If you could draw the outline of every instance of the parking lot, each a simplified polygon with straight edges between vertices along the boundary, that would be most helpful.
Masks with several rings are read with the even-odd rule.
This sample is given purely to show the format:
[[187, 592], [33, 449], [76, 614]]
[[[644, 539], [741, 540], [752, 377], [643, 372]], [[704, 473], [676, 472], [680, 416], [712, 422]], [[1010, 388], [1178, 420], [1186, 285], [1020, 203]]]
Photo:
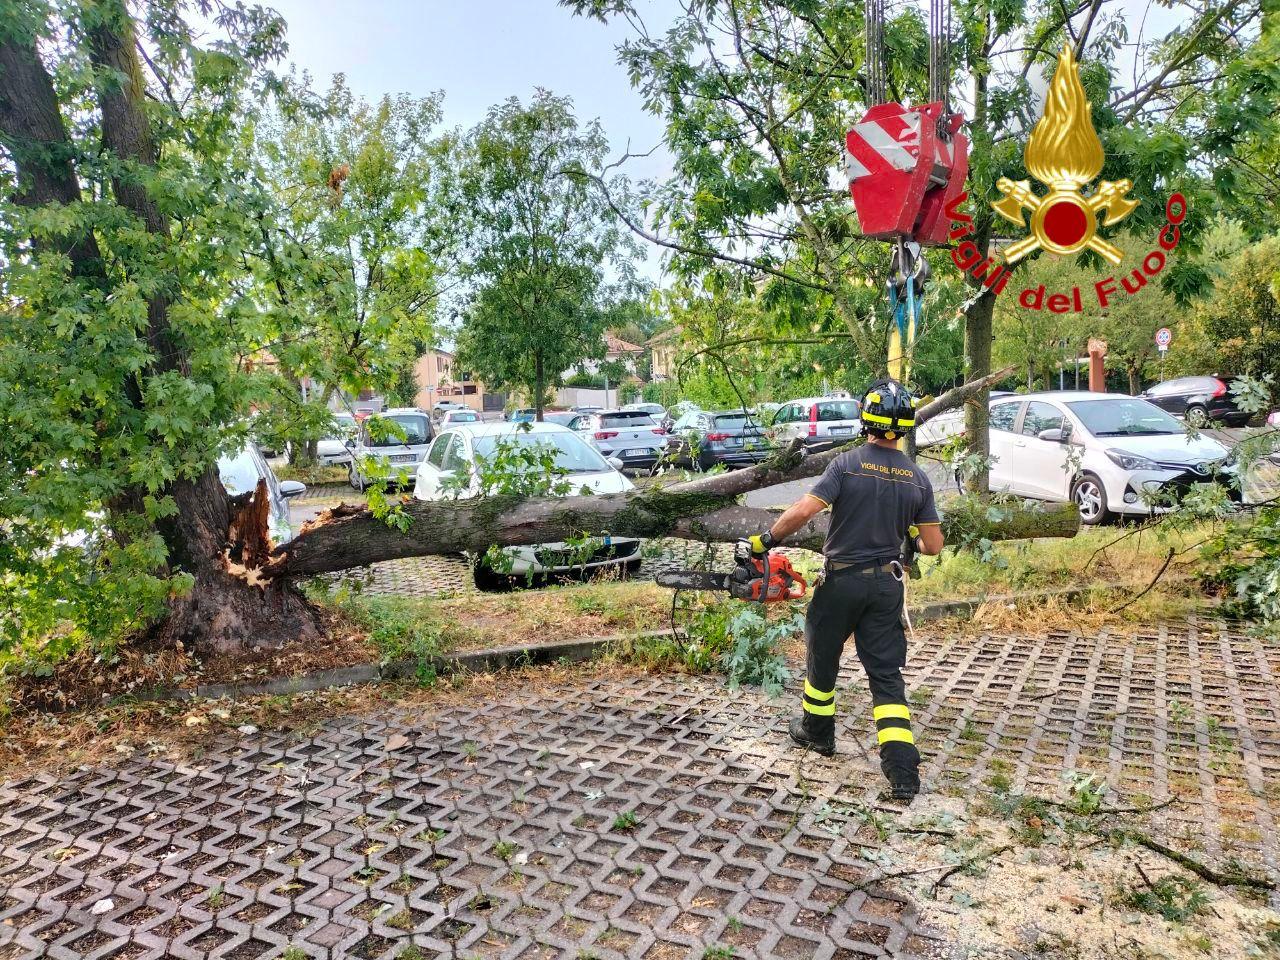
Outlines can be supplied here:
[[[840, 677], [840, 753], [827, 760], [790, 749], [783, 728], [799, 690], [775, 699], [710, 678], [669, 675], [607, 676], [476, 688], [463, 704], [413, 706], [334, 718], [299, 733], [223, 731], [196, 756], [175, 760], [141, 750], [118, 761], [0, 785], [0, 867], [7, 887], [0, 904], [0, 958], [347, 957], [392, 960], [409, 956], [675, 958], [739, 955], [854, 960], [891, 956], [912, 960], [967, 954], [926, 919], [959, 906], [915, 897], [882, 876], [902, 870], [890, 847], [899, 827], [910, 829], [883, 801], [865, 688], [853, 663]], [[1228, 623], [1185, 621], [1128, 634], [922, 636], [908, 669], [914, 718], [926, 759], [920, 804], [954, 797], [960, 810], [993, 789], [1055, 797], [1065, 771], [1095, 772], [1124, 796], [1167, 801], [1132, 825], [1214, 867], [1238, 863], [1263, 876], [1277, 877], [1280, 806], [1280, 654]], [[1003, 945], [1034, 956], [1040, 932], [1032, 923]], [[987, 890], [980, 878], [968, 885], [970, 900], [1004, 902], [1009, 890]]]

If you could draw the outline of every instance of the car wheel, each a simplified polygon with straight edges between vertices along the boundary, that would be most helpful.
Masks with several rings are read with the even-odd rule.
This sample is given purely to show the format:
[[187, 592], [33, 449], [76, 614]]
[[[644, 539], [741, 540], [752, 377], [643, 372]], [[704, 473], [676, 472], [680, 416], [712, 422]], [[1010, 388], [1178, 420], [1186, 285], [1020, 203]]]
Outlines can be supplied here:
[[1197, 428], [1203, 428], [1207, 424], [1209, 420], [1205, 406], [1197, 404], [1192, 404], [1187, 407], [1185, 413], [1185, 418], [1188, 423]]
[[513, 587], [513, 579], [510, 575], [497, 573], [487, 564], [482, 561], [477, 561], [472, 564], [471, 570], [474, 584], [480, 592], [509, 592]]
[[363, 479], [360, 477], [353, 464], [348, 464], [348, 475], [349, 483], [357, 492], [363, 492], [365, 485]]
[[1100, 479], [1092, 473], [1086, 473], [1076, 483], [1072, 496], [1079, 512], [1082, 523], [1089, 525], [1102, 524], [1111, 518], [1111, 513], [1107, 506], [1105, 489]]

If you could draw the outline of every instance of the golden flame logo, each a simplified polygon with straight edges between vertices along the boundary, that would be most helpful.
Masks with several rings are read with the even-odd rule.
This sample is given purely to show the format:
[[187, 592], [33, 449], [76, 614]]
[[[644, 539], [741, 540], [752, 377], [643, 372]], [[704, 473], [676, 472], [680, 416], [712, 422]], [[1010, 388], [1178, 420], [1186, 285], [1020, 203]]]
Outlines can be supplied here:
[[991, 205], [1000, 216], [1024, 228], [1028, 226], [1023, 211], [1031, 212], [1030, 236], [1011, 244], [1003, 253], [1005, 261], [1012, 264], [1040, 247], [1056, 254], [1072, 254], [1089, 247], [1113, 263], [1121, 262], [1121, 250], [1097, 236], [1098, 215], [1104, 212], [1103, 225], [1110, 226], [1127, 217], [1139, 203], [1125, 196], [1132, 188], [1131, 180], [1102, 181], [1090, 197], [1083, 196], [1079, 189], [1099, 175], [1105, 159], [1102, 145], [1092, 124], [1091, 108], [1079, 77], [1079, 66], [1068, 45], [1059, 57], [1058, 66], [1051, 81], [1042, 118], [1036, 123], [1023, 157], [1028, 171], [1050, 190], [1043, 198], [1031, 191], [1030, 182], [1001, 178], [996, 185], [1004, 196]]

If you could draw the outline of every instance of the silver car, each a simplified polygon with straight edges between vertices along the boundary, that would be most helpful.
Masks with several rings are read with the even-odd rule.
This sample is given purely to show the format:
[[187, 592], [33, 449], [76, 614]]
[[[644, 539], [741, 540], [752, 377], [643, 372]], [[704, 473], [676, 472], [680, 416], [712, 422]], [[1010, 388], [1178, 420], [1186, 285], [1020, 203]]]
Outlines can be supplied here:
[[260, 480], [265, 481], [269, 501], [268, 526], [272, 541], [276, 544], [282, 544], [292, 539], [295, 533], [291, 525], [287, 500], [305, 493], [306, 487], [302, 482], [291, 480], [280, 481], [256, 445], [250, 442], [238, 450], [220, 457], [217, 465], [220, 478], [228, 494], [233, 496], [254, 492]]
[[625, 468], [649, 468], [654, 466], [665, 453], [667, 442], [666, 431], [648, 414], [641, 411], [613, 410], [581, 416], [571, 424], [572, 428], [591, 441], [605, 457], [618, 459]]
[[[370, 461], [380, 461], [389, 467], [393, 478], [405, 470], [411, 482], [417, 467], [422, 461], [435, 433], [430, 417], [425, 411], [415, 408], [393, 408], [383, 413], [372, 415], [363, 425], [353, 447], [353, 458], [348, 467], [349, 481], [356, 490], [363, 490], [370, 482]], [[397, 430], [390, 434], [384, 429], [374, 429], [377, 425], [371, 422], [379, 419], [392, 422]], [[395, 434], [403, 433], [403, 439]]]
[[806, 445], [824, 445], [846, 441], [861, 432], [861, 409], [859, 401], [845, 396], [828, 396], [804, 398], [788, 402], [778, 409], [773, 419], [772, 433], [776, 443], [781, 446], [799, 437]]

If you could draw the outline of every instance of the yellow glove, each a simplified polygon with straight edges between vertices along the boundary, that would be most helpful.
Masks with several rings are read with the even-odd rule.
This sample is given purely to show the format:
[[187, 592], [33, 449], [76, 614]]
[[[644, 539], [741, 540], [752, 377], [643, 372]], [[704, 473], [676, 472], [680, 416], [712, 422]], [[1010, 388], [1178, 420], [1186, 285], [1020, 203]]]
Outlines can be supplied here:
[[919, 538], [920, 534], [920, 530], [918, 526], [914, 525], [910, 525], [908, 529], [908, 534], [913, 540]]
[[774, 540], [770, 532], [763, 533], [765, 534], [752, 535], [748, 539], [753, 554], [764, 554], [773, 546]]

